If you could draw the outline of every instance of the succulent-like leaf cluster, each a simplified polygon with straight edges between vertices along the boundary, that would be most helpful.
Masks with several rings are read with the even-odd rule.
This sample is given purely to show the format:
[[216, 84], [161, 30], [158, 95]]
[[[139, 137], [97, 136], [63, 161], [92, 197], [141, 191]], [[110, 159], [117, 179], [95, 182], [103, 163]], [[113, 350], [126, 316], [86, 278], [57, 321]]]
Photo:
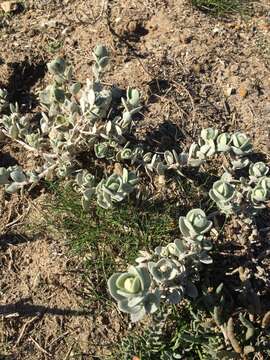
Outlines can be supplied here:
[[30, 183], [34, 183], [39, 181], [38, 175], [32, 172], [24, 172], [21, 166], [15, 165], [16, 166], [11, 166], [7, 168], [3, 167], [0, 167], [0, 185], [4, 185], [5, 187], [5, 191], [8, 193], [12, 194], [21, 189], [26, 185]]
[[134, 188], [138, 181], [137, 176], [133, 173], [124, 168], [121, 176], [116, 174], [112, 174], [107, 179], [103, 178], [100, 182], [96, 184], [96, 178], [86, 170], [83, 170], [78, 173], [76, 177], [76, 184], [75, 188], [78, 192], [82, 194], [82, 204], [84, 209], [88, 208], [93, 196], [95, 195], [97, 199], [97, 204], [103, 208], [108, 209], [112, 207], [113, 203], [120, 202], [130, 194], [133, 192]]
[[254, 206], [255, 210], [257, 207], [257, 209], [264, 208], [266, 203], [270, 200], [270, 177], [262, 176], [261, 177], [257, 177], [257, 181], [252, 180], [250, 180], [255, 182], [254, 186], [248, 188], [248, 195], [251, 202]]
[[160, 300], [159, 292], [150, 293], [148, 292], [151, 285], [151, 279], [149, 273], [146, 268], [136, 266], [131, 266], [127, 272], [123, 273], [116, 273], [111, 276], [108, 282], [109, 291], [113, 298], [117, 300], [119, 309], [124, 312], [131, 314], [131, 320], [135, 322], [141, 320], [147, 313], [151, 314], [155, 312], [158, 308]]
[[[210, 230], [212, 223], [207, 218], [204, 212], [199, 209], [194, 209], [189, 212], [185, 218], [180, 218], [179, 224], [183, 237], [178, 239], [164, 247], [157, 247], [151, 254], [146, 252], [141, 252], [141, 256], [136, 260], [139, 264], [136, 268], [138, 273], [144, 276], [134, 277], [134, 266], [133, 273], [113, 274], [108, 282], [109, 291], [114, 298], [118, 301], [118, 305], [120, 310], [131, 314], [132, 321], [138, 321], [146, 314], [154, 312], [158, 309], [160, 302], [166, 302], [170, 304], [177, 304], [186, 296], [195, 298], [198, 292], [194, 282], [198, 275], [199, 268], [204, 264], [210, 264], [212, 260], [208, 253], [212, 246], [211, 242], [204, 235]], [[123, 299], [118, 295], [128, 297], [128, 302], [121, 303]], [[122, 292], [123, 284], [125, 285], [125, 293]], [[148, 302], [151, 301], [151, 307]]]
[[[140, 151], [133, 146], [129, 147], [129, 143], [125, 136], [132, 130], [134, 116], [141, 110], [139, 91], [128, 87], [125, 97], [117, 88], [106, 88], [102, 85], [100, 80], [109, 62], [109, 52], [104, 46], [98, 45], [93, 51], [94, 64], [93, 69], [95, 80], [86, 82], [86, 86], [82, 88], [81, 84], [74, 80], [71, 66], [63, 58], [58, 58], [48, 63], [47, 67], [53, 78], [53, 83], [49, 85], [39, 93], [39, 99], [42, 106], [42, 110], [40, 122], [33, 121], [29, 115], [24, 116], [20, 114], [18, 105], [9, 104], [9, 113], [0, 116], [0, 122], [3, 134], [18, 142], [28, 150], [32, 150], [42, 158], [43, 164], [36, 171], [38, 175], [20, 183], [20, 187], [14, 185], [12, 189], [21, 188], [45, 177], [57, 176], [61, 178], [76, 176], [77, 187], [83, 195], [83, 205], [86, 206], [93, 194], [97, 194], [98, 204], [106, 208], [111, 207], [114, 202], [122, 201], [125, 197], [133, 191], [137, 177], [125, 169], [122, 176], [113, 174], [107, 178], [95, 181], [96, 185], [88, 184], [86, 189], [84, 183], [81, 187], [81, 181], [87, 177], [85, 171], [81, 171], [79, 156], [86, 151], [91, 153], [93, 158], [134, 163]], [[6, 90], [0, 90], [0, 111], [7, 110], [7, 94]], [[103, 173], [107, 173], [105, 168]]]
[[[33, 173], [38, 175], [33, 177], [27, 182], [23, 182], [22, 188], [26, 185], [31, 185], [31, 180], [36, 181], [43, 178], [57, 176], [61, 178], [73, 177], [81, 171], [80, 155], [87, 152], [100, 161], [112, 163], [117, 162], [127, 163], [125, 167], [136, 166], [136, 175], [139, 176], [141, 170], [145, 171], [152, 180], [152, 175], [159, 175], [165, 178], [173, 172], [180, 177], [188, 177], [188, 168], [197, 168], [216, 154], [221, 153], [228, 154], [230, 159], [233, 171], [247, 166], [251, 162], [247, 156], [253, 148], [247, 136], [243, 133], [237, 132], [233, 134], [221, 133], [216, 129], [210, 128], [202, 129], [198, 143], [193, 143], [184, 151], [167, 150], [162, 153], [147, 152], [140, 144], [131, 142], [129, 136], [134, 124], [134, 116], [141, 110], [139, 90], [128, 87], [125, 96], [119, 89], [104, 86], [101, 79], [109, 63], [109, 51], [102, 45], [98, 45], [93, 51], [94, 62], [93, 67], [94, 80], [87, 79], [85, 87], [74, 80], [71, 66], [63, 58], [58, 58], [48, 63], [48, 69], [54, 81], [38, 94], [42, 108], [40, 123], [35, 122], [29, 115], [24, 116], [20, 114], [18, 105], [9, 104], [10, 111], [0, 117], [0, 121], [2, 133], [18, 142], [29, 150], [35, 151], [43, 160], [43, 164]], [[127, 197], [134, 185], [134, 179], [126, 181], [117, 175], [113, 174], [107, 178], [97, 180], [94, 185], [87, 190], [80, 190], [83, 195], [83, 204], [86, 209], [92, 195], [96, 193], [99, 205], [108, 208], [114, 203], [122, 200]], [[262, 182], [255, 180], [267, 174], [267, 168], [263, 162], [250, 166], [250, 180], [256, 185], [249, 189], [245, 188], [250, 200], [257, 207], [268, 199], [268, 192], [265, 181]], [[228, 184], [215, 183], [210, 193], [211, 197], [224, 212], [231, 213], [231, 202], [235, 197], [230, 198], [226, 191], [233, 186]], [[7, 110], [7, 93], [4, 89], [0, 91], [0, 110]], [[113, 194], [111, 187], [119, 189]], [[103, 171], [107, 174], [105, 162]]]
[[[72, 68], [64, 59], [58, 58], [48, 63], [48, 69], [54, 81], [38, 94], [42, 110], [37, 120], [28, 115], [21, 115], [18, 104], [9, 104], [7, 91], [0, 88], [0, 134], [10, 138], [42, 158], [42, 165], [31, 172], [25, 171], [18, 165], [6, 168], [0, 167], [0, 183], [9, 194], [34, 185], [44, 177], [72, 178], [76, 191], [81, 194], [83, 209], [88, 209], [93, 198], [101, 208], [108, 209], [127, 198], [137, 186], [141, 172], [145, 173], [152, 179], [154, 174], [166, 179], [173, 172], [181, 178], [188, 177], [191, 168], [198, 168], [203, 164], [220, 154], [226, 159], [229, 165], [224, 166], [225, 172], [218, 181], [213, 182], [209, 195], [219, 210], [226, 215], [235, 214], [243, 216], [246, 224], [254, 224], [254, 216], [261, 209], [265, 207], [270, 199], [270, 180], [268, 167], [263, 161], [252, 163], [251, 159], [252, 145], [247, 135], [238, 131], [232, 134], [212, 128], [202, 129], [198, 141], [191, 144], [182, 151], [170, 150], [156, 153], [134, 140], [133, 132], [135, 116], [142, 110], [139, 90], [128, 87], [124, 94], [119, 88], [106, 86], [101, 79], [109, 63], [109, 52], [104, 46], [98, 45], [93, 51], [93, 80], [86, 79], [85, 87], [74, 79]], [[209, 252], [213, 246], [207, 235], [213, 225], [202, 209], [193, 209], [179, 219], [180, 238], [164, 246], [160, 246], [150, 253], [141, 251], [136, 266], [131, 266], [126, 272], [113, 274], [108, 281], [109, 292], [117, 302], [120, 310], [131, 315], [131, 321], [139, 321], [147, 314], [151, 314], [157, 311], [162, 303], [177, 304], [186, 296], [195, 298], [198, 292], [194, 282], [198, 280], [201, 266], [213, 263]], [[223, 326], [221, 315], [224, 298], [221, 294], [222, 286], [216, 292], [217, 303], [213, 310], [213, 315], [218, 325]], [[233, 336], [233, 320], [229, 319], [224, 330], [236, 350], [238, 345]], [[247, 329], [246, 340], [253, 336], [252, 327], [242, 314], [239, 319]], [[89, 170], [84, 168], [83, 159], [86, 153], [90, 161]], [[116, 162], [121, 163], [121, 169], [112, 173], [107, 170], [113, 168]]]
[[244, 168], [249, 164], [249, 160], [246, 156], [252, 151], [252, 146], [249, 139], [246, 134], [240, 132], [236, 132], [232, 135], [226, 132], [219, 134], [219, 130], [212, 128], [205, 128], [207, 129], [202, 129], [198, 143], [199, 144], [194, 143], [193, 146], [196, 152], [196, 157], [204, 161], [218, 153], [226, 153], [230, 155], [232, 167], [234, 170]]
[[210, 198], [214, 201], [219, 209], [224, 213], [228, 215], [233, 213], [236, 214], [243, 213], [248, 217], [256, 214], [259, 209], [265, 208], [266, 204], [270, 199], [270, 178], [266, 176], [268, 174], [269, 170], [268, 166], [262, 162], [257, 162], [255, 163], [250, 163], [248, 174], [246, 177], [243, 176], [238, 179], [231, 173], [224, 173], [220, 180], [216, 181], [209, 193]]
[[236, 190], [234, 186], [229, 182], [221, 179], [222, 180], [219, 180], [214, 183], [212, 188], [209, 193], [210, 198], [214, 201], [221, 211], [228, 214], [232, 212], [232, 211], [236, 209], [233, 209], [232, 201], [236, 193]]
[[186, 217], [180, 217], [179, 222], [180, 231], [185, 238], [193, 240], [199, 237], [204, 236], [202, 235], [209, 231], [212, 226], [212, 222], [207, 219], [206, 215], [203, 210], [199, 209], [194, 209], [190, 211], [189, 211]]
[[96, 189], [97, 197], [97, 201], [98, 205], [106, 209], [111, 208], [114, 202], [120, 202], [126, 197], [134, 190], [134, 186], [137, 184], [138, 180], [135, 174], [130, 172], [124, 168], [122, 176], [115, 174], [110, 175], [107, 179], [102, 179], [100, 183], [98, 184]]

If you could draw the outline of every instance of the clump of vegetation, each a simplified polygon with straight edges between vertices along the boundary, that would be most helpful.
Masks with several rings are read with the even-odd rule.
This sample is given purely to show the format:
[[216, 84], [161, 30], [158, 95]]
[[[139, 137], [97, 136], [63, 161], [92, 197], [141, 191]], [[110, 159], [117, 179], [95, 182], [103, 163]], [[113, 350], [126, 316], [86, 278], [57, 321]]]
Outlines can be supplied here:
[[246, 8], [249, 1], [243, 0], [192, 0], [192, 4], [197, 7], [203, 11], [206, 11], [213, 14], [218, 15], [232, 14], [246, 11]]
[[[138, 90], [129, 88], [124, 92], [117, 88], [104, 85], [102, 78], [109, 63], [109, 52], [104, 46], [98, 45], [93, 52], [93, 80], [87, 80], [85, 86], [74, 80], [71, 65], [59, 58], [49, 63], [48, 69], [54, 81], [39, 93], [41, 110], [38, 117], [33, 118], [29, 115], [21, 116], [18, 104], [8, 104], [8, 93], [4, 90], [0, 90], [1, 137], [11, 139], [38, 157], [38, 164], [34, 169], [25, 171], [20, 165], [0, 168], [0, 183], [10, 195], [17, 191], [30, 191], [43, 179], [53, 179], [68, 180], [72, 190], [80, 195], [82, 208], [72, 206], [81, 221], [85, 209], [94, 216], [88, 222], [85, 230], [78, 221], [69, 221], [69, 226], [77, 228], [77, 237], [86, 242], [93, 240], [96, 247], [97, 231], [107, 231], [110, 237], [117, 211], [124, 216], [126, 204], [153, 200], [155, 190], [146, 191], [145, 178], [149, 178], [154, 190], [156, 178], [163, 185], [174, 183], [176, 188], [180, 184], [197, 182], [203, 190], [205, 199], [200, 208], [192, 208], [179, 218], [180, 236], [176, 239], [168, 237], [161, 243], [136, 242], [136, 251], [140, 256], [135, 258], [133, 248], [131, 257], [127, 257], [128, 268], [124, 271], [112, 273], [117, 270], [117, 264], [111, 261], [108, 285], [109, 292], [116, 301], [119, 310], [130, 315], [132, 322], [140, 321], [147, 315], [156, 316], [162, 310], [188, 301], [198, 301], [204, 291], [204, 275], [213, 263], [214, 241], [218, 233], [213, 224], [218, 222], [218, 216], [228, 219], [241, 219], [242, 225], [250, 227], [253, 242], [258, 240], [256, 217], [270, 202], [270, 185], [269, 168], [264, 161], [254, 161], [252, 144], [247, 135], [238, 131], [234, 133], [220, 132], [213, 128], [202, 129], [197, 141], [190, 144], [183, 144], [182, 151], [168, 150], [156, 153], [143, 142], [136, 139], [135, 132], [136, 118], [143, 108]], [[206, 297], [210, 300], [209, 311], [223, 337], [223, 349], [218, 348], [219, 335], [215, 344], [206, 342], [201, 350], [214, 358], [229, 358], [235, 353], [244, 356], [255, 351], [257, 342], [248, 340], [255, 338], [255, 327], [240, 310], [239, 321], [247, 329], [243, 344], [238, 342], [234, 330], [235, 314], [227, 314], [222, 318], [226, 303], [221, 284], [214, 295]], [[202, 174], [207, 175], [213, 161], [222, 162], [221, 170], [210, 180], [210, 189], [205, 189], [201, 180]], [[248, 279], [240, 278], [244, 284], [241, 289], [242, 293], [256, 295]], [[180, 338], [194, 345], [196, 336], [189, 338], [183, 333]], [[191, 331], [201, 336], [203, 329], [195, 324]], [[265, 341], [265, 334], [258, 331], [257, 341]], [[121, 229], [122, 245], [129, 230], [123, 234]], [[177, 358], [177, 352], [171, 355], [166, 358]], [[195, 315], [197, 323], [201, 315]], [[126, 264], [119, 263], [121, 270]], [[134, 240], [134, 228], [131, 232]], [[174, 344], [174, 350], [179, 348]]]

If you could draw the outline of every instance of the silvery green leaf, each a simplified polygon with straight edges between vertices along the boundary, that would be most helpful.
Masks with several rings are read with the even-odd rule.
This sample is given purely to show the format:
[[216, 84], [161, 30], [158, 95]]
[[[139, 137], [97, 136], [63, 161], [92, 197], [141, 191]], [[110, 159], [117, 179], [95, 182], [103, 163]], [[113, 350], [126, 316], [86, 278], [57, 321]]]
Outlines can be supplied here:
[[65, 72], [64, 76], [65, 80], [70, 81], [72, 80], [73, 72], [72, 66], [68, 66], [65, 71]]
[[142, 320], [145, 315], [146, 314], [145, 309], [143, 306], [138, 312], [134, 313], [131, 314], [130, 319], [131, 317], [131, 322], [137, 322], [141, 320]]
[[232, 164], [233, 170], [235, 170], [242, 169], [249, 165], [250, 161], [248, 158], [240, 158], [236, 160], [234, 160], [233, 159]]
[[53, 96], [53, 89], [52, 91], [51, 87], [47, 87], [47, 88], [40, 92], [39, 94], [39, 98], [41, 103], [47, 105], [51, 104], [54, 101]]
[[14, 182], [14, 183], [9, 184], [11, 185], [6, 185], [5, 187], [5, 191], [8, 193], [12, 194], [18, 191], [21, 187], [19, 184]]
[[131, 149], [125, 148], [127, 149], [123, 149], [117, 153], [116, 158], [117, 161], [125, 160], [129, 160], [133, 157], [133, 153]]
[[145, 297], [143, 301], [146, 313], [151, 314], [152, 314], [157, 311], [160, 305], [160, 293], [158, 289], [156, 289], [154, 293], [148, 293]]
[[74, 95], [78, 94], [81, 88], [81, 84], [77, 82], [73, 84], [70, 86], [70, 91], [72, 95]]
[[121, 100], [122, 104], [123, 104], [124, 108], [125, 111], [123, 112], [129, 113], [129, 109], [128, 104], [122, 96]]
[[219, 135], [216, 140], [217, 146], [217, 150], [220, 152], [225, 152], [230, 150], [231, 137], [230, 134], [226, 133], [223, 133]]
[[211, 241], [207, 239], [203, 239], [202, 242], [202, 248], [207, 251], [211, 250], [213, 246]]
[[98, 65], [102, 68], [104, 68], [108, 65], [109, 61], [109, 57], [105, 56], [103, 57], [98, 61]]
[[92, 71], [94, 75], [95, 79], [99, 80], [97, 79], [99, 79], [101, 70], [97, 63], [94, 63], [92, 67]]
[[94, 48], [93, 53], [97, 59], [100, 59], [104, 57], [108, 57], [109, 54], [107, 48], [103, 45], [98, 45]]
[[29, 182], [34, 183], [36, 183], [40, 181], [40, 179], [38, 175], [34, 172], [28, 172], [27, 175], [29, 178]]
[[252, 151], [252, 143], [251, 145], [250, 140], [245, 133], [237, 132], [233, 134], [231, 139], [232, 141], [232, 145], [231, 147], [233, 151], [236, 155], [242, 156]]
[[83, 197], [86, 199], [84, 200], [90, 201], [95, 193], [95, 189], [93, 188], [89, 188], [85, 190], [83, 194]]
[[212, 141], [216, 139], [218, 135], [218, 131], [217, 129], [209, 128], [205, 128], [207, 129], [202, 129], [201, 134], [201, 138], [206, 142], [210, 141], [211, 139]]
[[164, 163], [160, 162], [156, 165], [156, 171], [158, 175], [164, 175], [166, 170], [167, 170], [167, 167]]
[[185, 223], [185, 219], [184, 217], [180, 217], [179, 220], [179, 227], [181, 232], [184, 237], [189, 237], [190, 233], [188, 228], [187, 227]]
[[269, 194], [267, 189], [260, 184], [256, 184], [258, 185], [253, 189], [252, 188], [251, 197], [252, 201], [256, 203], [257, 202], [264, 202], [268, 200], [269, 198]]
[[204, 161], [200, 159], [189, 159], [188, 161], [188, 165], [192, 167], [198, 167], [203, 164]]
[[98, 194], [97, 197], [97, 202], [99, 206], [105, 209], [108, 209], [112, 207], [113, 206], [111, 197], [107, 194], [105, 193], [103, 194]]
[[152, 275], [155, 281], [159, 282], [163, 282], [168, 281], [173, 279], [177, 276], [179, 272], [175, 263], [170, 259], [166, 258], [162, 258], [157, 262], [149, 261], [148, 263], [148, 267], [149, 271]]
[[66, 63], [64, 59], [60, 58], [56, 58], [56, 59], [52, 61], [47, 64], [48, 69], [52, 74], [56, 75], [60, 75], [64, 74], [66, 67]]
[[223, 181], [230, 183], [233, 179], [232, 173], [231, 175], [229, 172], [225, 172], [221, 177], [220, 179]]
[[27, 179], [25, 175], [22, 170], [23, 169], [18, 168], [16, 169], [12, 171], [11, 170], [10, 176], [13, 181], [18, 183], [22, 183], [26, 181]]
[[207, 219], [206, 215], [203, 210], [199, 209], [191, 209], [185, 217], [180, 217], [179, 220], [179, 226], [180, 230], [184, 237], [194, 239], [199, 236], [209, 231], [212, 226], [212, 222]]
[[201, 252], [203, 253], [199, 254], [199, 261], [205, 264], [211, 264], [213, 263], [213, 259], [205, 252]]
[[95, 144], [94, 147], [95, 154], [97, 158], [106, 158], [106, 157], [109, 153], [109, 145], [106, 143], [98, 143], [100, 144]]
[[123, 182], [128, 182], [129, 174], [127, 169], [125, 168], [123, 168], [122, 177], [123, 178]]
[[48, 116], [44, 113], [42, 111], [42, 117], [40, 121], [40, 125], [42, 133], [47, 134], [48, 134], [50, 129], [49, 128], [49, 124], [50, 122]]
[[178, 157], [179, 157], [179, 163], [183, 166], [187, 166], [188, 160], [188, 154], [184, 152], [180, 153]]
[[54, 90], [54, 96], [57, 102], [64, 103], [65, 99], [65, 94], [64, 90], [61, 89], [56, 87]]
[[213, 140], [209, 140], [208, 142], [200, 147], [199, 152], [206, 156], [212, 156], [214, 155], [216, 151], [215, 144]]
[[183, 240], [179, 239], [175, 239], [174, 244], [175, 244], [177, 249], [179, 253], [185, 253], [186, 249], [186, 245], [185, 247]]
[[236, 194], [236, 192], [235, 187], [230, 184], [230, 183], [223, 180], [219, 180], [214, 183], [212, 188], [209, 192], [209, 195], [212, 200], [218, 203], [226, 203], [233, 199], [233, 198]]
[[138, 107], [131, 109], [129, 113], [130, 113], [131, 117], [137, 113], [142, 109], [142, 106], [138, 106]]
[[252, 176], [259, 178], [260, 177], [265, 176], [267, 175], [269, 171], [269, 167], [263, 162], [258, 162], [250, 164], [249, 170], [249, 174]]
[[18, 126], [15, 124], [11, 126], [9, 130], [9, 135], [10, 133], [11, 138], [16, 139], [18, 138], [19, 132]]
[[167, 150], [167, 151], [164, 152], [164, 158], [167, 164], [169, 165], [173, 165], [175, 163], [175, 159], [173, 154], [172, 152]]
[[138, 90], [136, 89], [131, 89], [133, 88], [128, 87], [127, 92], [127, 99], [129, 104], [134, 108], [138, 107], [138, 106], [140, 99], [140, 95]]
[[[150, 152], [146, 153], [143, 155], [143, 161], [147, 163], [150, 163], [152, 159], [152, 153]], [[155, 158], [157, 157], [156, 153], [153, 157], [154, 158], [155, 156]]]
[[95, 105], [96, 96], [95, 91], [93, 89], [89, 89], [88, 93], [87, 94], [87, 99], [89, 103], [90, 107], [93, 107], [94, 103]]
[[130, 194], [133, 190], [134, 189], [132, 185], [129, 183], [123, 183], [121, 188], [121, 192], [122, 190], [124, 194], [123, 194], [122, 196], [121, 194], [121, 199], [122, 199], [125, 193], [126, 194]]
[[10, 103], [10, 109], [11, 113], [18, 113], [18, 104], [14, 105], [13, 103]]
[[132, 118], [131, 112], [124, 112], [122, 118], [122, 120], [124, 127], [129, 126], [130, 122], [131, 124]]
[[[155, 248], [155, 254], [161, 256], [165, 256], [170, 254], [168, 253], [170, 252], [166, 251], [166, 248], [161, 246], [159, 246]], [[165, 251], [166, 253], [166, 254], [164, 253]]]
[[179, 255], [179, 250], [176, 245], [175, 243], [169, 243], [167, 246], [162, 248], [162, 251], [160, 255], [164, 257], [167, 257], [171, 255], [178, 257], [179, 257], [180, 253]]
[[258, 182], [258, 185], [260, 185], [265, 189], [269, 191], [270, 191], [270, 177], [269, 177], [263, 176], [265, 177], [260, 178]]

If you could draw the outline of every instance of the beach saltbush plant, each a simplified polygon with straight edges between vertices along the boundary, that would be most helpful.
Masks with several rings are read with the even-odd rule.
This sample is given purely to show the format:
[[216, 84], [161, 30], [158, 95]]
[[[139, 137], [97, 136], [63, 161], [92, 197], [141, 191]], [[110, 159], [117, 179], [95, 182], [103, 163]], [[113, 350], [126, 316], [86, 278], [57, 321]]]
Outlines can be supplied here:
[[[37, 166], [30, 170], [25, 170], [19, 165], [0, 168], [0, 183], [10, 195], [18, 191], [29, 191], [44, 179], [59, 179], [68, 180], [79, 195], [84, 209], [88, 210], [93, 202], [106, 210], [130, 198], [133, 192], [137, 198], [143, 191], [142, 183], [147, 175], [154, 184], [155, 177], [162, 177], [163, 181], [178, 179], [177, 183], [187, 180], [192, 183], [200, 181], [200, 172], [207, 175], [208, 167], [212, 161], [222, 161], [221, 170], [212, 182], [210, 191], [206, 191], [210, 206], [226, 218], [234, 216], [244, 219], [244, 223], [256, 227], [255, 216], [270, 203], [270, 185], [269, 168], [264, 161], [253, 162], [253, 150], [251, 140], [246, 134], [239, 131], [232, 133], [220, 131], [214, 128], [202, 129], [197, 141], [187, 144], [181, 152], [169, 149], [162, 152], [155, 151], [136, 139], [135, 127], [143, 108], [139, 90], [129, 87], [124, 91], [103, 82], [103, 76], [109, 64], [109, 51], [102, 45], [98, 45], [93, 51], [93, 80], [87, 79], [85, 85], [76, 81], [70, 64], [62, 58], [54, 59], [46, 65], [53, 81], [45, 89], [39, 92], [39, 112], [35, 116], [28, 114], [22, 116], [18, 104], [9, 103], [7, 90], [0, 88], [0, 140], [10, 139], [34, 154]], [[120, 311], [130, 314], [132, 322], [140, 321], [145, 315], [157, 313], [165, 305], [179, 304], [185, 298], [194, 299], [199, 295], [196, 284], [200, 284], [200, 274], [203, 268], [213, 262], [211, 255], [213, 228], [213, 215], [199, 208], [194, 208], [179, 218], [179, 238], [148, 251], [141, 250], [135, 264], [131, 264], [126, 271], [113, 273], [108, 280], [108, 288], [111, 295], [116, 301]], [[241, 323], [247, 324], [242, 317]]]

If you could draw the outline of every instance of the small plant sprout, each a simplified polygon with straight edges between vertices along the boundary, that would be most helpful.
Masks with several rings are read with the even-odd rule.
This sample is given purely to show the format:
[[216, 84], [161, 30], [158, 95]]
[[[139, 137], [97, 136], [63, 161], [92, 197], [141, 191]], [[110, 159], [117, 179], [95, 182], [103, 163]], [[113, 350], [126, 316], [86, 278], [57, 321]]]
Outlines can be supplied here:
[[118, 302], [118, 306], [121, 311], [131, 315], [131, 320], [135, 322], [141, 320], [147, 313], [151, 314], [158, 310], [160, 298], [158, 292], [150, 293], [149, 290], [151, 283], [151, 279], [149, 273], [145, 268], [138, 266], [137, 267], [131, 266], [128, 272], [122, 273], [116, 273], [112, 275], [108, 281], [108, 286], [111, 296]]
[[236, 193], [235, 187], [228, 182], [223, 180], [219, 180], [214, 183], [212, 188], [209, 193], [210, 198], [213, 200], [223, 213], [231, 213], [233, 209], [231, 202], [234, 197]]
[[231, 142], [231, 137], [229, 133], [222, 133], [217, 137], [216, 141], [217, 145], [217, 151], [220, 152], [228, 152], [231, 148], [230, 144]]
[[100, 79], [100, 75], [104, 72], [109, 62], [109, 55], [108, 51], [106, 47], [102, 45], [97, 45], [93, 51], [92, 53], [94, 58], [95, 62], [92, 68], [93, 70], [93, 72], [97, 80]]
[[213, 141], [217, 138], [218, 134], [218, 130], [213, 128], [206, 128], [201, 131], [201, 135], [200, 135], [201, 137], [204, 141], [206, 143], [210, 141]]
[[179, 227], [181, 232], [184, 237], [185, 238], [190, 239], [192, 240], [202, 236], [203, 235], [210, 230], [212, 226], [212, 222], [208, 220], [206, 215], [203, 210], [199, 209], [194, 209], [190, 211], [189, 211], [186, 217], [180, 217], [179, 220]]
[[123, 169], [123, 174], [122, 176], [115, 174], [110, 175], [108, 179], [102, 179], [96, 188], [97, 200], [98, 205], [106, 209], [112, 207], [114, 202], [120, 202], [126, 197], [134, 190], [134, 186], [137, 184], [138, 180], [134, 173], [129, 173], [127, 169]]
[[148, 262], [148, 267], [150, 272], [153, 277], [154, 280], [158, 282], [164, 282], [166, 281], [173, 280], [179, 273], [177, 266], [178, 265], [171, 260], [172, 259], [163, 258], [156, 262]]
[[204, 155], [202, 156], [208, 157], [213, 156], [216, 152], [216, 146], [215, 141], [218, 135], [218, 130], [211, 128], [205, 128], [207, 129], [202, 129], [199, 141], [200, 147], [200, 148], [199, 152]]
[[253, 178], [260, 178], [267, 175], [269, 171], [269, 167], [263, 162], [255, 162], [257, 163], [250, 164], [249, 171], [250, 176]]
[[263, 203], [267, 202], [269, 199], [269, 192], [266, 187], [261, 184], [257, 184], [251, 191], [250, 198], [255, 207], [264, 207]]
[[251, 145], [250, 140], [245, 133], [237, 132], [236, 133], [232, 135], [232, 147], [231, 145], [232, 151], [236, 154], [234, 155], [242, 156], [247, 154], [251, 152], [252, 150], [252, 143]]

